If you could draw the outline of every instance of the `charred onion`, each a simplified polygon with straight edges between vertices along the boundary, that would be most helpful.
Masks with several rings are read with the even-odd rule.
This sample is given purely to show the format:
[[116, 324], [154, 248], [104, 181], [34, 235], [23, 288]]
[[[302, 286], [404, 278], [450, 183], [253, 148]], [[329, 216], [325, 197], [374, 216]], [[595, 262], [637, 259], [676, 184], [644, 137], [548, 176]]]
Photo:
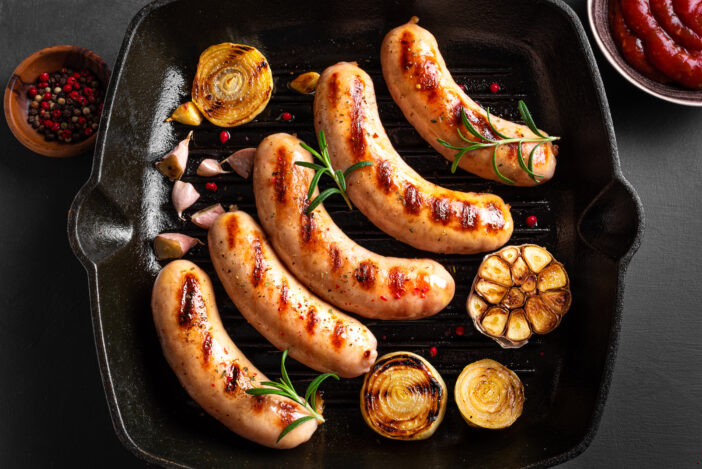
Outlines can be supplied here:
[[408, 352], [394, 352], [379, 358], [365, 377], [361, 393], [361, 409], [364, 420], [375, 431], [384, 437], [400, 440], [417, 440], [429, 438], [433, 434], [444, 418], [447, 397], [446, 385], [436, 369], [421, 356]]
[[570, 307], [571, 299], [568, 276], [563, 265], [559, 262], [544, 248], [536, 245], [527, 244], [519, 246], [508, 246], [495, 253], [486, 256], [480, 266], [467, 302], [467, 310], [478, 330], [496, 341], [504, 348], [517, 348], [526, 344], [533, 333], [545, 334], [554, 330]]
[[457, 379], [455, 389], [455, 397], [458, 408], [466, 422], [472, 426], [490, 429], [499, 429], [509, 427], [522, 414], [524, 398], [524, 391], [522, 382], [514, 372], [497, 362], [489, 359], [484, 359], [467, 365]]
[[251, 46], [229, 43], [224, 43], [211, 46], [201, 54], [192, 88], [192, 99], [202, 114], [212, 123], [221, 127], [232, 127], [244, 124], [255, 118], [266, 106], [270, 99], [273, 87], [272, 74], [266, 59], [258, 50]]

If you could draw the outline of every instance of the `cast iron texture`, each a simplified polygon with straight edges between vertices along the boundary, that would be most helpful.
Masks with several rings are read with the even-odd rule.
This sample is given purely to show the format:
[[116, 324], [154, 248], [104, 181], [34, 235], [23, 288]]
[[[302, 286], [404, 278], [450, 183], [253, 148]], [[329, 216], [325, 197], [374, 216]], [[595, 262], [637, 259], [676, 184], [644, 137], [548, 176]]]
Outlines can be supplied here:
[[[579, 19], [560, 1], [535, 0], [527, 2], [438, 0], [431, 2], [248, 2], [226, 5], [221, 2], [184, 1], [151, 3], [134, 18], [127, 32], [107, 96], [91, 177], [74, 201], [69, 220], [69, 236], [75, 253], [88, 270], [94, 330], [103, 380], [116, 432], [123, 443], [140, 457], [154, 463], [176, 467], [242, 465], [254, 467], [324, 466], [345, 467], [456, 467], [519, 467], [552, 465], [576, 456], [588, 446], [599, 422], [612, 373], [620, 321], [624, 271], [639, 242], [643, 228], [643, 213], [637, 196], [621, 174], [609, 111], [599, 74]], [[328, 419], [309, 443], [288, 452], [271, 451], [243, 440], [209, 417], [187, 396], [162, 356], [149, 310], [150, 289], [160, 266], [151, 252], [152, 239], [162, 231], [181, 231], [205, 239], [205, 232], [178, 220], [169, 202], [171, 184], [154, 169], [152, 164], [188, 133], [186, 127], [162, 122], [180, 102], [187, 100], [199, 53], [211, 44], [226, 41], [255, 45], [266, 55], [274, 71], [276, 87], [272, 101], [255, 122], [231, 130], [232, 139], [223, 146], [218, 139], [219, 129], [205, 123], [196, 130], [186, 180], [194, 183], [203, 196], [189, 213], [215, 201], [234, 204], [256, 215], [250, 182], [233, 175], [217, 178], [218, 193], [207, 192], [194, 170], [204, 156], [222, 157], [236, 149], [254, 145], [274, 130], [293, 132], [313, 143], [311, 98], [289, 90], [286, 83], [300, 71], [320, 70], [340, 60], [355, 60], [375, 78], [381, 116], [393, 142], [409, 163], [428, 179], [456, 189], [496, 192], [512, 205], [516, 228], [511, 244], [533, 242], [546, 246], [567, 267], [573, 287], [574, 303], [558, 330], [546, 336], [536, 336], [522, 349], [504, 350], [474, 330], [465, 310], [465, 299], [482, 256], [433, 256], [455, 273], [457, 298], [438, 316], [415, 322], [364, 321], [378, 337], [380, 354], [405, 349], [427, 356], [445, 378], [451, 392], [446, 419], [432, 439], [411, 443], [383, 440], [364, 425], [357, 405], [361, 379], [325, 384]], [[464, 172], [451, 175], [447, 163], [416, 134], [393, 103], [379, 73], [379, 46], [385, 33], [414, 15], [435, 34], [453, 74], [481, 104], [508, 118], [517, 119], [516, 101], [526, 99], [540, 127], [563, 137], [555, 180], [536, 189], [514, 188], [479, 179]], [[453, 402], [452, 387], [463, 366], [480, 358], [493, 358], [516, 371], [526, 386], [525, 414], [509, 429], [497, 432], [475, 430], [464, 424]], [[248, 357], [268, 376], [276, 378], [280, 354], [242, 319], [213, 275], [218, 301], [227, 329]], [[387, 237], [356, 211], [347, 213], [337, 199], [325, 204], [337, 223], [361, 244], [385, 255], [428, 256]], [[303, 385], [315, 373], [292, 361], [289, 366], [293, 380]], [[206, 248], [197, 248], [186, 256], [213, 274]], [[500, 83], [503, 92], [494, 96], [487, 90], [492, 80]], [[528, 229], [523, 220], [534, 213], [540, 225]], [[296, 115], [291, 123], [278, 119], [285, 110]], [[467, 329], [462, 337], [453, 332], [460, 324]], [[439, 348], [437, 357], [428, 356], [431, 345]]]

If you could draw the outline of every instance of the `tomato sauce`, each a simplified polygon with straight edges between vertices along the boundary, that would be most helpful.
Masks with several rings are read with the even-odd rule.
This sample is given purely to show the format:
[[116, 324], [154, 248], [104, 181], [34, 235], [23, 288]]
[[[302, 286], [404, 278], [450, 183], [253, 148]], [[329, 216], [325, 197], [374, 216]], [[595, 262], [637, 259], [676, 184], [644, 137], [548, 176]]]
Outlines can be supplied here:
[[625, 60], [643, 74], [654, 80], [665, 83], [672, 81], [684, 87], [692, 89], [702, 89], [702, 0], [611, 0], [609, 11], [610, 26], [615, 40]]

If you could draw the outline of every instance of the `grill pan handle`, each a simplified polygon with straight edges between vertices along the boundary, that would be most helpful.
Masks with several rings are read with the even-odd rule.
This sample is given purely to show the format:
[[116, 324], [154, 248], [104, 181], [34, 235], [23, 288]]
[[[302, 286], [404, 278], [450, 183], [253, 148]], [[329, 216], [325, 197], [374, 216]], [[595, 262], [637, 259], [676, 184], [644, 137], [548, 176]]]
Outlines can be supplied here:
[[86, 185], [79, 191], [72, 204], [68, 219], [68, 233], [69, 241], [74, 252], [86, 269], [108, 258], [127, 245], [132, 238], [134, 233], [133, 227], [117, 204], [102, 191], [100, 186], [90, 187]]
[[623, 261], [627, 263], [639, 247], [644, 228], [644, 215], [641, 201], [632, 186], [624, 178], [615, 178], [607, 184], [583, 211], [578, 221], [577, 227], [578, 235], [585, 244], [604, 255], [616, 261]]

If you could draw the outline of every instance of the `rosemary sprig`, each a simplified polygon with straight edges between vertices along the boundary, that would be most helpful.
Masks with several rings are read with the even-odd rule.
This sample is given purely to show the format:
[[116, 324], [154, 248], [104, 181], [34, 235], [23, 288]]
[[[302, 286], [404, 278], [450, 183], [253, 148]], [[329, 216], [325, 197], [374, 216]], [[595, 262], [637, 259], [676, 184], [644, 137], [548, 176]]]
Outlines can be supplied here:
[[250, 388], [245, 391], [248, 394], [256, 396], [270, 394], [279, 395], [290, 399], [306, 408], [311, 415], [300, 418], [292, 422], [282, 430], [276, 442], [278, 442], [286, 435], [296, 427], [309, 420], [316, 419], [322, 424], [325, 420], [316, 410], [316, 394], [319, 387], [323, 381], [330, 377], [340, 380], [336, 373], [325, 373], [316, 377], [309, 385], [305, 393], [304, 398], [298, 395], [289, 377], [285, 367], [285, 361], [288, 355], [288, 348], [283, 351], [281, 362], [281, 375], [280, 382], [264, 381], [260, 383], [263, 387]]
[[[302, 141], [300, 145], [321, 161], [323, 165], [312, 163], [299, 161], [295, 162], [296, 165], [313, 169], [316, 171], [310, 184], [307, 197], [310, 202], [305, 212], [307, 214], [311, 213], [317, 206], [330, 196], [334, 194], [340, 194], [346, 202], [350, 210], [353, 208], [346, 192], [346, 177], [354, 171], [358, 169], [372, 165], [372, 161], [363, 161], [356, 163], [343, 172], [340, 170], [334, 170], [331, 164], [326, 139], [323, 130], [318, 133], [319, 152], [318, 152]], [[313, 200], [311, 200], [319, 181], [324, 174], [328, 174], [335, 180], [337, 188], [329, 188], [323, 191]]]
[[[515, 182], [502, 174], [499, 170], [496, 159], [498, 146], [517, 142], [517, 153], [519, 166], [536, 182], [540, 182], [537, 178], [542, 176], [533, 172], [533, 158], [538, 147], [545, 143], [558, 140], [558, 137], [544, 135], [536, 126], [532, 116], [523, 100], [519, 100], [518, 107], [522, 119], [532, 132], [538, 136], [534, 138], [513, 138], [499, 132], [492, 123], [489, 106], [486, 110], [488, 124], [494, 134], [498, 136], [499, 140], [490, 139], [482, 135], [472, 124], [468, 119], [464, 108], [461, 109], [461, 119], [464, 126], [469, 133], [478, 140], [472, 140], [463, 135], [460, 129], [456, 129], [460, 138], [470, 144], [464, 147], [454, 146], [442, 139], [436, 139], [444, 146], [458, 151], [451, 165], [451, 172], [455, 173], [461, 159], [467, 152], [482, 148], [493, 147], [492, 163], [493, 169], [498, 177], [507, 184], [515, 184]], [[525, 163], [522, 148], [522, 143], [536, 143], [529, 155], [528, 163]]]

